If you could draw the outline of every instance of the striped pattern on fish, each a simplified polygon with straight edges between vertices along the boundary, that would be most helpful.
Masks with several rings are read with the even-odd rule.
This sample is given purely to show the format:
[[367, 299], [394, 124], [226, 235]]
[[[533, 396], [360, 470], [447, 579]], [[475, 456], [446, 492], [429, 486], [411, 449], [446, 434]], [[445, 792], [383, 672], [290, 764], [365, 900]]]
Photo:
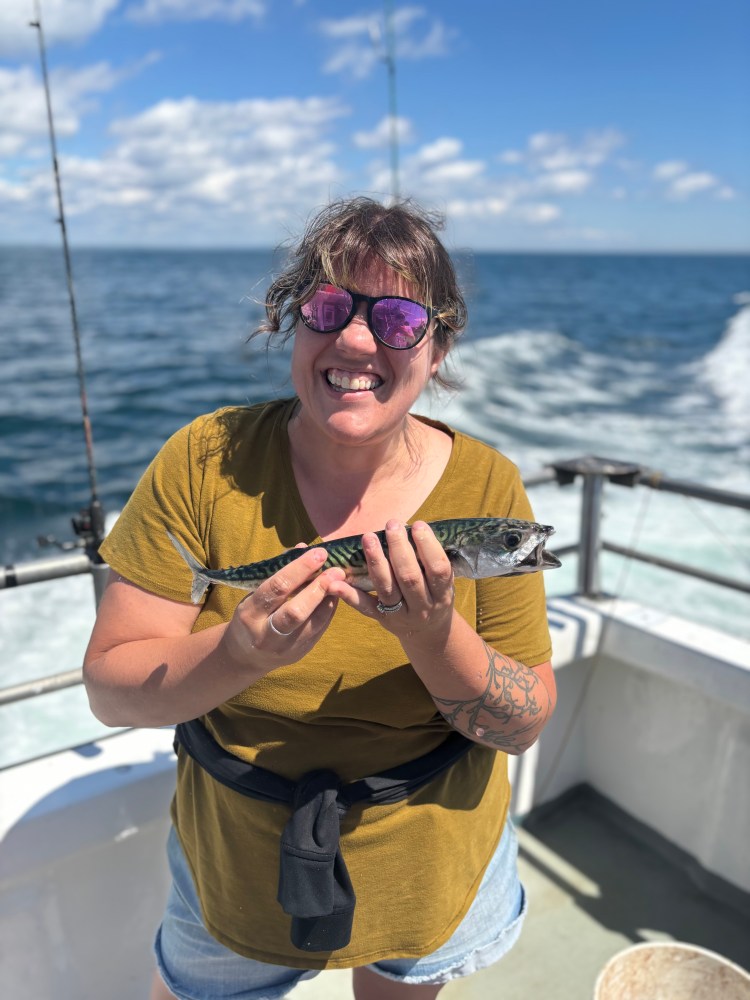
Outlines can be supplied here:
[[[430, 522], [430, 526], [451, 562], [455, 576], [473, 579], [518, 575], [560, 566], [560, 561], [543, 547], [554, 530], [552, 526], [517, 519], [501, 518], [459, 518]], [[303, 553], [304, 549], [294, 548], [272, 558], [241, 566], [216, 569], [205, 568], [171, 532], [166, 533], [193, 573], [191, 598], [194, 604], [199, 604], [211, 584], [220, 584], [252, 592], [266, 580]], [[369, 577], [360, 534], [337, 539], [314, 546], [326, 550], [329, 556], [321, 568], [341, 567], [351, 585], [363, 591], [371, 591], [375, 589]], [[384, 530], [377, 533], [386, 555], [388, 550]], [[407, 525], [407, 532], [411, 541], [411, 528]]]

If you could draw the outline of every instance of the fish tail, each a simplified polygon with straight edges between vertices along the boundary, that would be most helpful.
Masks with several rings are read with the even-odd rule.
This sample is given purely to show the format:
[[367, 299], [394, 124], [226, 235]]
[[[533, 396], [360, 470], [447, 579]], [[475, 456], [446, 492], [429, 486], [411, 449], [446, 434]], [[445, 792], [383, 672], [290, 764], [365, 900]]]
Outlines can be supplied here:
[[191, 590], [191, 599], [194, 604], [199, 604], [212, 581], [206, 574], [206, 567], [202, 566], [192, 554], [171, 532], [167, 531], [168, 537], [187, 564], [191, 571], [193, 578]]

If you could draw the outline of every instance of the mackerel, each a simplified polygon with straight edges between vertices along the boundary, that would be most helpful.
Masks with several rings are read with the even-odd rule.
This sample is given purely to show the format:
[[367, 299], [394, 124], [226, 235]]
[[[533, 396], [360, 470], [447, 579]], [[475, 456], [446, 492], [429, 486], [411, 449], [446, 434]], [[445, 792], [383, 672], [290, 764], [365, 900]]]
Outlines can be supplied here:
[[[517, 519], [501, 518], [461, 518], [435, 521], [429, 525], [452, 564], [454, 576], [472, 579], [520, 575], [561, 566], [559, 559], [545, 549], [545, 543], [554, 530], [552, 526]], [[193, 577], [191, 592], [192, 603], [199, 604], [210, 584], [220, 584], [252, 592], [266, 580], [303, 554], [304, 549], [296, 548], [265, 560], [241, 566], [216, 569], [205, 568], [171, 532], [166, 533], [191, 570]], [[371, 591], [375, 589], [369, 577], [360, 534], [340, 538], [313, 546], [325, 550], [329, 556], [320, 568], [341, 567], [351, 585], [363, 591]], [[387, 557], [388, 549], [384, 531], [377, 531], [377, 535]], [[412, 529], [407, 524], [407, 533], [413, 548]]]

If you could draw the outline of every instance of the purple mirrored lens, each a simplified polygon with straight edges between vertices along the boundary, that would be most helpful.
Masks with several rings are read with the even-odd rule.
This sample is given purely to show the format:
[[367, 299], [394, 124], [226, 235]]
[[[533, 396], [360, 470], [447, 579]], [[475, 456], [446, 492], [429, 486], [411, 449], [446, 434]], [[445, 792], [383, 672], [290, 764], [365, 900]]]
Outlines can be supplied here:
[[407, 300], [394, 298], [385, 298], [376, 303], [372, 311], [372, 321], [375, 333], [382, 342], [395, 349], [406, 349], [412, 346], [422, 338], [426, 330], [429, 317], [426, 309], [418, 303]]
[[309, 327], [318, 332], [330, 332], [339, 329], [345, 325], [351, 313], [353, 304], [352, 298], [346, 290], [330, 285], [321, 285], [310, 300], [301, 307], [300, 311], [304, 321]]

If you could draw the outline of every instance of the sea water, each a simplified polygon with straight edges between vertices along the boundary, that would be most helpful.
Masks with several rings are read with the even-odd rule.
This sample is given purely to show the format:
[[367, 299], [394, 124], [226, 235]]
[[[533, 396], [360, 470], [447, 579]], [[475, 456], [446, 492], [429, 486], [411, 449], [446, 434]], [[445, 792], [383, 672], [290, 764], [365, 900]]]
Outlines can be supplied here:
[[[556, 459], [592, 454], [633, 462], [667, 475], [750, 493], [750, 257], [461, 254], [455, 256], [469, 306], [470, 326], [453, 356], [452, 371], [464, 384], [457, 393], [426, 393], [416, 408], [496, 446], [527, 474]], [[201, 412], [291, 394], [288, 348], [268, 350], [246, 338], [261, 320], [263, 295], [280, 259], [270, 252], [133, 251], [90, 249], [73, 252], [73, 266], [99, 492], [110, 519], [122, 506], [150, 459], [169, 435]], [[53, 248], [0, 248], [0, 556], [5, 564], [39, 556], [38, 535], [71, 539], [70, 517], [89, 501], [89, 482], [62, 252]], [[746, 580], [750, 555], [747, 513], [671, 495], [607, 485], [603, 538]], [[86, 576], [0, 592], [0, 687], [79, 666], [94, 618], [92, 581]], [[741, 594], [607, 554], [602, 561], [603, 589], [734, 633], [750, 637], [750, 603]], [[93, 738], [104, 730], [88, 712], [84, 691], [79, 687], [0, 709], [0, 765]], [[581, 487], [543, 486], [530, 493], [538, 519], [556, 525], [559, 545], [577, 539]], [[570, 592], [575, 584], [575, 556], [545, 578], [549, 594]]]

